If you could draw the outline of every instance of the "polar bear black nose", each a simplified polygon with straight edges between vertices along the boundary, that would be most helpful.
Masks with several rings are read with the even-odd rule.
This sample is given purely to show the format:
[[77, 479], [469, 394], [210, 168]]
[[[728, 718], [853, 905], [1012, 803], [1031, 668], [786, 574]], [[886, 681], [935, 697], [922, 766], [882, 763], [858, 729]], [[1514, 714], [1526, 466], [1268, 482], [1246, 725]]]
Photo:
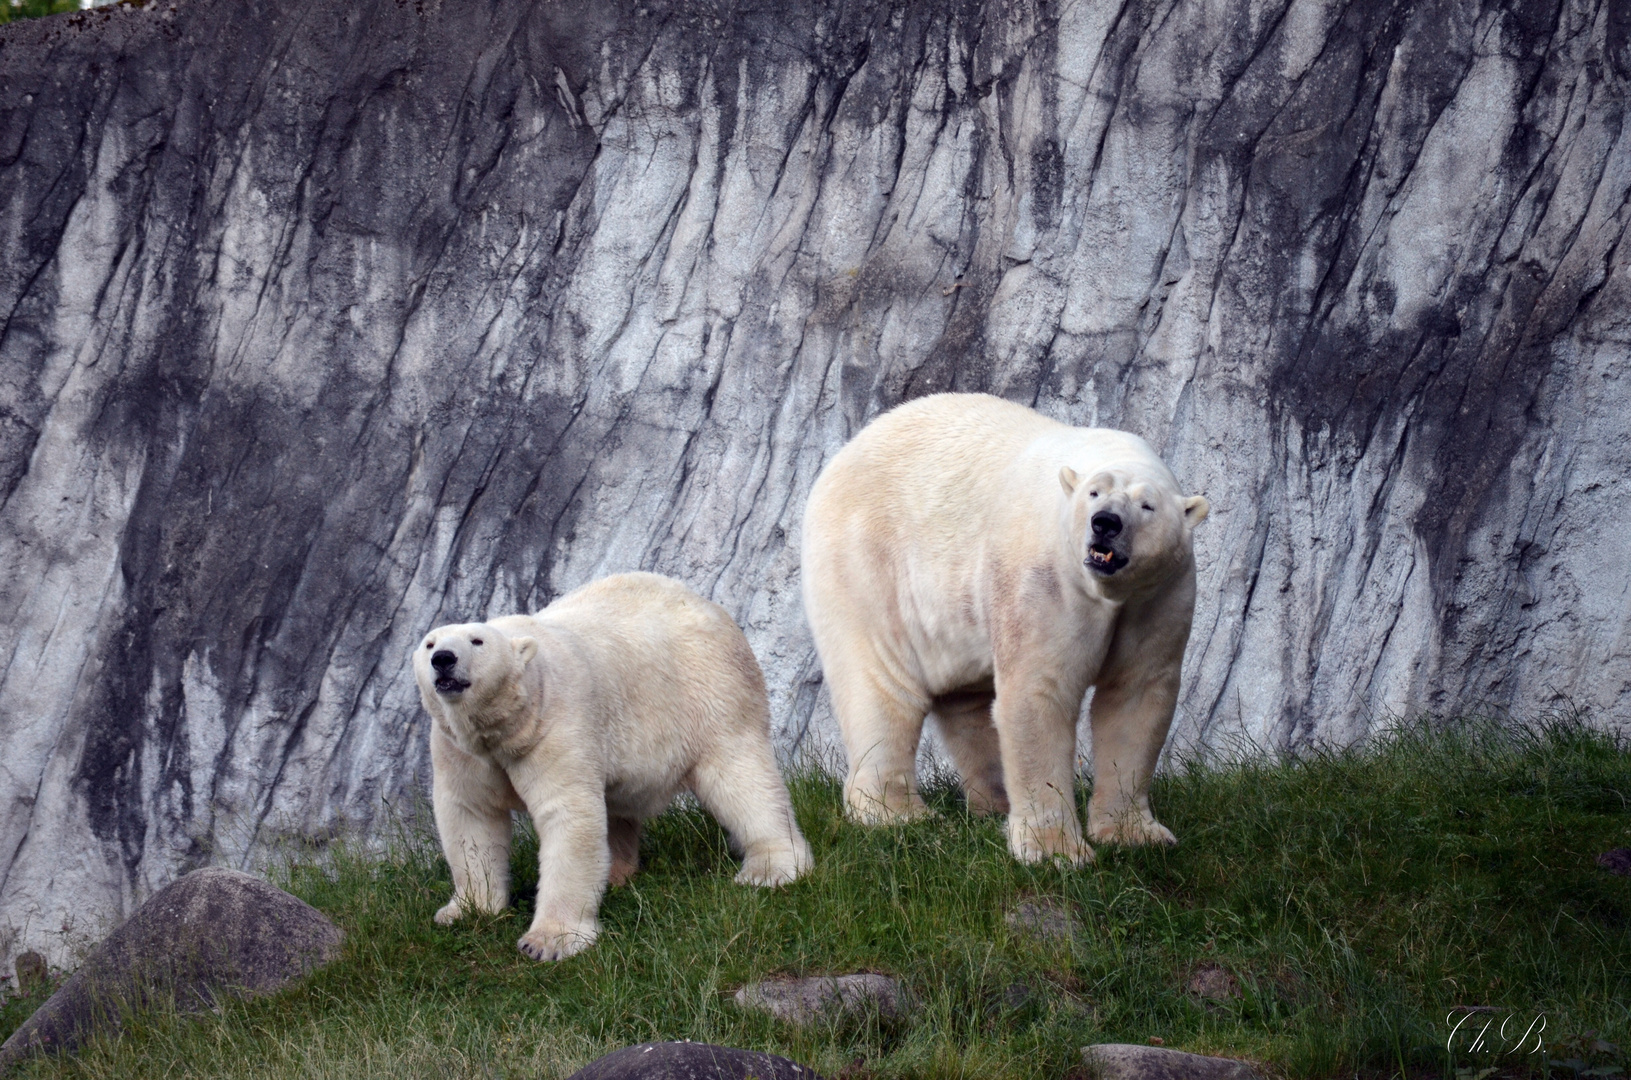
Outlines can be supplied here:
[[439, 672], [444, 672], [457, 664], [457, 655], [449, 650], [439, 650], [431, 656], [431, 665]]
[[1122, 519], [1116, 514], [1106, 511], [1102, 511], [1093, 515], [1091, 519], [1091, 527], [1096, 537], [1107, 539], [1113, 538], [1121, 532], [1123, 526]]

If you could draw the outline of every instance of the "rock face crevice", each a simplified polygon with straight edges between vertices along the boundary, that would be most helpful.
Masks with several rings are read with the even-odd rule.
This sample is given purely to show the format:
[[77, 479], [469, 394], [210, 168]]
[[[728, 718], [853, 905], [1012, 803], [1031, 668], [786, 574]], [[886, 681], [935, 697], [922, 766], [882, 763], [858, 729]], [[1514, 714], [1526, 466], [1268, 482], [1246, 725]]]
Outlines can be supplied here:
[[782, 747], [829, 754], [836, 740], [797, 594], [797, 541], [803, 498], [824, 461], [878, 410], [935, 390], [987, 390], [1070, 421], [1139, 431], [1216, 510], [1198, 535], [1201, 593], [1174, 746], [1274, 750], [1361, 737], [1395, 711], [1578, 707], [1614, 727], [1631, 715], [1631, 534], [1615, 526], [1631, 473], [1631, 302], [1623, 241], [1631, 196], [1631, 15], [1607, 0], [1222, 0], [646, 3], [176, 0], [9, 24], [0, 29], [0, 566], [0, 925], [57, 959], [187, 867], [252, 859], [282, 839], [374, 827], [426, 788], [426, 735], [406, 657], [426, 626], [532, 608], [603, 573], [643, 568], [675, 575], [735, 612], [765, 666]]

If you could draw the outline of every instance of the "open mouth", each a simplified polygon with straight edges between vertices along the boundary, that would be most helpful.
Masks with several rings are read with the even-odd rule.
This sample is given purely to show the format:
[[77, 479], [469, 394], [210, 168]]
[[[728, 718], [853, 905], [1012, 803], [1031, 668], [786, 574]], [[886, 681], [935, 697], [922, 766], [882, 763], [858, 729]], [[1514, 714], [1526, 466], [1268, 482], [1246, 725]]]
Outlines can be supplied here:
[[434, 681], [434, 686], [439, 693], [450, 695], [461, 693], [470, 686], [469, 682], [458, 679], [450, 674], [445, 674], [437, 677]]
[[1088, 558], [1084, 561], [1090, 569], [1107, 576], [1113, 574], [1127, 564], [1128, 557], [1119, 553], [1107, 545], [1101, 544], [1092, 544], [1088, 550]]

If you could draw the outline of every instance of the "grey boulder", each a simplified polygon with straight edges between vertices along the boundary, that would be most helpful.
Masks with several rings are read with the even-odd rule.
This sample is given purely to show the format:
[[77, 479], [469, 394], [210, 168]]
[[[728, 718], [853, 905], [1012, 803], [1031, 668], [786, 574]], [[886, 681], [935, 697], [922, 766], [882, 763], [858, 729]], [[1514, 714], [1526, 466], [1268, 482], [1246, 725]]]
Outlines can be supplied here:
[[36, 1050], [69, 1050], [97, 1031], [116, 1029], [125, 1012], [162, 1003], [186, 1012], [212, 1007], [225, 997], [252, 997], [272, 993], [338, 956], [342, 931], [316, 909], [259, 878], [230, 869], [212, 868], [191, 872], [155, 894], [89, 955], [82, 966], [0, 1048], [0, 1072]]
[[1085, 927], [1069, 906], [1058, 900], [1043, 898], [1021, 902], [1005, 913], [1005, 923], [1016, 936], [1047, 946], [1066, 945], [1080, 939], [1085, 933]]
[[1611, 873], [1621, 876], [1631, 877], [1631, 848], [1622, 847], [1612, 849], [1599, 855], [1596, 860], [1597, 865]]
[[1248, 1063], [1232, 1059], [1198, 1055], [1165, 1048], [1130, 1044], [1098, 1044], [1083, 1048], [1083, 1059], [1090, 1073], [1099, 1080], [1257, 1080], [1257, 1074]]
[[1186, 984], [1186, 989], [1190, 995], [1209, 1003], [1225, 1002], [1243, 997], [1237, 977], [1218, 964], [1203, 964], [1192, 972]]
[[850, 975], [768, 979], [739, 989], [734, 996], [739, 1007], [768, 1013], [780, 1019], [797, 1024], [807, 1024], [822, 1018], [843, 1015], [859, 1016], [875, 1011], [883, 1019], [897, 1019], [912, 1010], [913, 1002], [906, 990], [892, 978], [878, 974], [848, 974]]
[[17, 993], [24, 995], [33, 995], [43, 990], [48, 984], [50, 977], [46, 958], [38, 952], [30, 950], [17, 955], [15, 965]]
[[788, 1059], [769, 1054], [703, 1043], [683, 1042], [639, 1043], [598, 1059], [572, 1075], [568, 1080], [750, 1080], [823, 1080], [817, 1073]]

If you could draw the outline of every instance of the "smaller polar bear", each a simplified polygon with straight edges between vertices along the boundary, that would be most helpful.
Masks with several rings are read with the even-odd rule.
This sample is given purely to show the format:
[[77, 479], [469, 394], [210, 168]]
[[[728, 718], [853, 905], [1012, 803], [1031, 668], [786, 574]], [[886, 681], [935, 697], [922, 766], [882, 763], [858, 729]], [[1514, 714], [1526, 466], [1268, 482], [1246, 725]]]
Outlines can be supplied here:
[[[1196, 592], [1192, 531], [1209, 513], [1205, 497], [1184, 495], [1170, 470], [1143, 440], [1121, 431], [1069, 427], [1016, 404], [979, 394], [940, 394], [910, 402], [873, 421], [834, 457], [811, 488], [803, 528], [802, 574], [805, 605], [850, 761], [845, 796], [851, 815], [867, 822], [899, 820], [922, 813], [914, 764], [924, 719], [931, 712], [975, 811], [1008, 813], [1009, 849], [1024, 862], [1056, 858], [1080, 865], [1093, 857], [1087, 839], [1131, 844], [1176, 842], [1150, 811], [1148, 787], [1173, 716]], [[1076, 720], [1090, 685], [1094, 784], [1084, 840], [1073, 797]]]
[[529, 812], [540, 840], [537, 914], [518, 947], [534, 960], [563, 960], [592, 944], [598, 933], [597, 910], [607, 884], [620, 884], [636, 871], [641, 820], [664, 811], [677, 791], [688, 787], [722, 825], [745, 856], [738, 883], [775, 887], [793, 881], [813, 865], [772, 752], [763, 675], [743, 634], [725, 610], [666, 577], [635, 572], [601, 579], [558, 600], [539, 613], [436, 628], [415, 649], [413, 664], [422, 700], [432, 718], [433, 814], [454, 880], [454, 897], [434, 918], [444, 925], [470, 910], [501, 912], [509, 903], [510, 810]]

